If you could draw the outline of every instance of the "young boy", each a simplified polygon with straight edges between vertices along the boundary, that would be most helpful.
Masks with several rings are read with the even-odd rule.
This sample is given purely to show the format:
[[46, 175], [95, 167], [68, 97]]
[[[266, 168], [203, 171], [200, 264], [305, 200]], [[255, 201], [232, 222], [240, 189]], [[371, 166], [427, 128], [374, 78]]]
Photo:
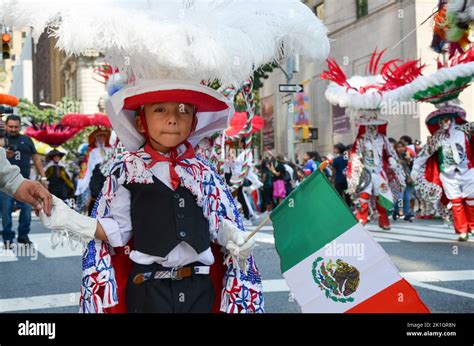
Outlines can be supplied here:
[[[107, 99], [107, 108], [113, 127], [128, 152], [115, 164], [107, 178], [97, 210], [97, 221], [77, 214], [55, 198], [52, 217], [41, 216], [46, 227], [105, 241], [115, 250], [111, 260], [114, 272], [108, 271], [110, 279], [114, 277], [119, 290], [109, 293], [116, 283], [112, 280], [95, 280], [108, 272], [101, 267], [107, 247], [90, 242], [84, 258], [85, 281], [90, 283], [82, 287], [82, 311], [98, 311], [118, 304], [114, 294], [118, 294], [118, 303], [122, 305], [125, 296], [127, 312], [208, 312], [220, 310], [227, 312], [263, 312], [263, 300], [260, 275], [250, 255], [255, 243], [243, 232], [242, 222], [227, 187], [208, 162], [195, 155], [192, 143], [221, 127], [233, 110], [232, 105], [216, 91], [203, 85], [184, 81], [140, 81]], [[216, 245], [222, 246], [225, 251], [226, 267], [222, 267], [219, 250]], [[120, 260], [126, 252], [132, 263], [128, 274], [127, 264]]]

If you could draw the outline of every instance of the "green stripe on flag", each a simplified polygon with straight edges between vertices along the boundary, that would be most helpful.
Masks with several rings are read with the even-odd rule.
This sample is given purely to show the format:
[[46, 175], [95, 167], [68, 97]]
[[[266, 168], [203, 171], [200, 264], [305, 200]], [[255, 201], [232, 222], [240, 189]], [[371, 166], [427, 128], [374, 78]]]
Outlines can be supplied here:
[[270, 217], [273, 223], [276, 249], [280, 257], [282, 274], [286, 271], [339, 236], [358, 222], [348, 207], [323, 173], [319, 169], [303, 181], [301, 185], [291, 193], [287, 197], [272, 213]]
[[392, 209], [394, 204], [393, 201], [390, 200], [385, 197], [381, 194], [379, 196], [379, 203], [383, 208], [387, 210], [391, 210]]

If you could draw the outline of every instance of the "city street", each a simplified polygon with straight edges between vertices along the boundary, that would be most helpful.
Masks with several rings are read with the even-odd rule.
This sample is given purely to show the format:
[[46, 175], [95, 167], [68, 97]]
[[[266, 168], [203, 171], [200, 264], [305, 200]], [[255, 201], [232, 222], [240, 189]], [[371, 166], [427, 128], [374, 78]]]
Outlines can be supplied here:
[[[373, 225], [367, 226], [373, 236], [383, 247], [402, 274], [415, 288], [424, 302], [432, 312], [450, 312], [461, 313], [474, 311], [474, 240], [462, 243], [457, 241], [452, 229], [448, 228], [438, 220], [417, 220], [412, 223], [398, 221], [393, 223], [391, 231], [382, 231]], [[49, 241], [50, 235], [41, 225], [38, 219], [33, 218], [31, 239], [38, 247], [38, 253], [28, 256], [16, 256], [1, 249], [0, 264], [0, 312], [74, 313], [78, 311], [79, 286], [81, 277], [81, 260], [79, 251], [73, 251], [68, 248], [51, 249]], [[275, 249], [271, 226], [265, 226], [261, 232], [256, 235], [258, 245], [255, 250], [255, 256], [264, 280], [265, 304], [266, 311], [270, 313], [296, 313], [300, 311], [296, 302], [292, 299], [287, 286], [280, 273], [278, 256]], [[18, 222], [15, 216], [15, 228]]]

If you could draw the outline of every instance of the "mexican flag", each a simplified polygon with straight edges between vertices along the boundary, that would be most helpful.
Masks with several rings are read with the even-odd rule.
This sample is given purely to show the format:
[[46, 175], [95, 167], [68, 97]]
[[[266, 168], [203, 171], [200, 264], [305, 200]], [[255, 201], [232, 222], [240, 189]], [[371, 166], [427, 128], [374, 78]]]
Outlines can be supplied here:
[[281, 269], [291, 291], [303, 312], [329, 312], [336, 313], [345, 312], [368, 313], [428, 313], [429, 311], [411, 285], [404, 280], [383, 249], [372, 237], [368, 231], [359, 223], [322, 172], [318, 170], [309, 177], [276, 208], [270, 216], [274, 227], [275, 245], [281, 261]]

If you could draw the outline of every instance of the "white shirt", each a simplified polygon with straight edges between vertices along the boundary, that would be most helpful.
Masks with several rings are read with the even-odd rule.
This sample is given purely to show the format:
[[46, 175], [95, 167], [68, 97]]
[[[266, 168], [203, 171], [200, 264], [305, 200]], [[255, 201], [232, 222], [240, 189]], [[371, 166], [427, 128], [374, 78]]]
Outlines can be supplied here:
[[361, 137], [360, 148], [364, 165], [370, 172], [378, 173], [382, 170], [383, 166], [383, 158], [384, 142], [383, 138], [379, 133], [374, 137], [372, 137], [365, 135]]
[[232, 161], [230, 161], [226, 160], [223, 165], [224, 174], [225, 173], [231, 173], [232, 175], [234, 167], [235, 163]]
[[425, 150], [429, 147], [424, 147], [417, 157], [414, 162], [413, 170], [417, 171], [422, 166], [426, 163], [430, 156], [437, 154], [438, 150], [441, 150], [442, 154], [441, 168], [442, 172], [446, 174], [452, 174], [456, 172], [456, 170], [463, 174], [469, 170], [469, 157], [467, 157], [466, 138], [466, 134], [462, 131], [456, 128], [455, 124], [453, 122], [449, 130], [449, 136], [446, 136], [443, 130], [439, 130], [435, 135], [440, 139], [436, 142], [436, 146], [432, 152]]
[[83, 178], [78, 180], [75, 195], [78, 196], [84, 193], [89, 187], [90, 180], [92, 176], [92, 173], [96, 165], [102, 163], [105, 159], [107, 157], [107, 153], [113, 149], [109, 147], [103, 147], [102, 150], [99, 146], [90, 151], [89, 156], [87, 162], [87, 169], [85, 174]]
[[442, 170], [444, 173], [451, 174], [458, 170], [463, 174], [469, 170], [469, 159], [467, 156], [466, 140], [466, 136], [464, 132], [456, 129], [455, 130], [454, 125], [450, 130], [450, 137], [444, 137], [441, 141], [441, 146], [443, 162], [439, 162], [442, 164]]
[[[132, 233], [130, 193], [126, 188], [120, 185], [115, 196], [110, 205], [110, 217], [102, 218], [98, 219], [106, 234], [109, 242], [114, 247], [124, 247], [132, 237]], [[156, 263], [160, 264], [165, 267], [170, 267], [183, 266], [195, 262], [200, 262], [205, 265], [212, 265], [215, 260], [210, 247], [199, 254], [186, 242], [182, 241], [165, 257], [161, 257], [149, 255], [136, 250], [131, 251], [130, 255], [130, 259], [134, 262], [145, 265]], [[171, 189], [169, 169], [169, 162], [158, 162], [150, 169], [153, 175]], [[149, 216], [156, 217], [160, 215], [158, 209], [156, 214]]]

